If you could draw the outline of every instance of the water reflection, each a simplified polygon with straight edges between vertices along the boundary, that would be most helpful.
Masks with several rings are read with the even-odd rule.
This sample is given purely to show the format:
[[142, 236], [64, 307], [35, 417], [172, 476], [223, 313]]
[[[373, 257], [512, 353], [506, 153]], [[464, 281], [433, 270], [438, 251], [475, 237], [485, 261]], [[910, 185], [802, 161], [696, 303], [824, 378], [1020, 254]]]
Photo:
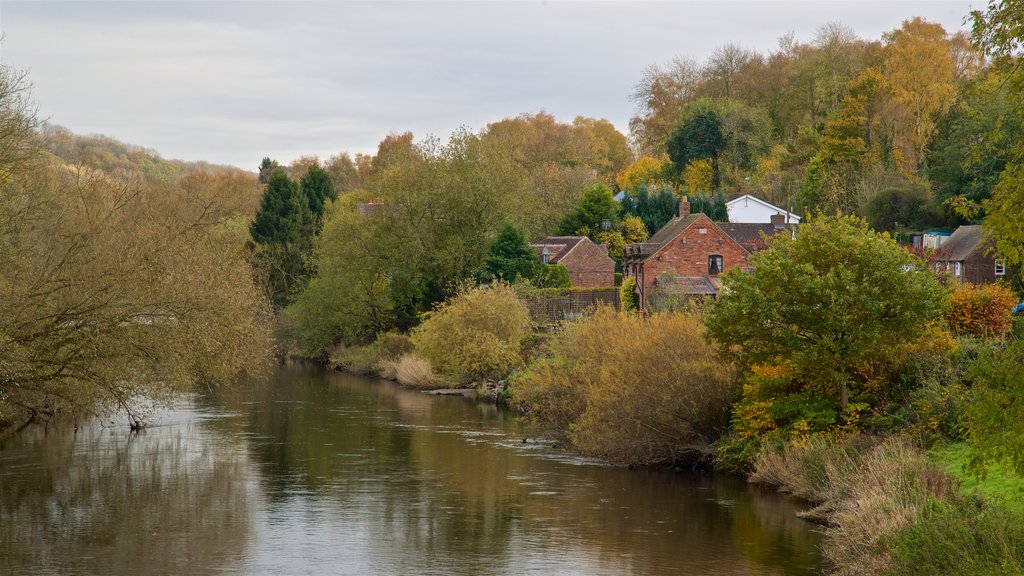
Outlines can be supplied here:
[[512, 416], [487, 405], [405, 391], [385, 383], [300, 368], [282, 371], [268, 384], [211, 393], [195, 399], [195, 409], [167, 417], [166, 425], [133, 438], [120, 431], [92, 429], [78, 433], [36, 430], [0, 446], [0, 573], [72, 572], [118, 574], [139, 573], [140, 566], [157, 566], [166, 573], [321, 574], [809, 574], [818, 572], [817, 533], [796, 517], [791, 503], [728, 478], [633, 471], [605, 466], [521, 440], [523, 433]]
[[0, 574], [204, 574], [239, 563], [247, 552], [247, 540], [252, 527], [253, 492], [245, 470], [245, 454], [241, 447], [220, 442], [205, 431], [199, 420], [173, 412], [162, 417], [166, 424], [134, 435], [123, 428], [86, 427], [76, 431], [66, 427], [31, 427], [0, 446]]

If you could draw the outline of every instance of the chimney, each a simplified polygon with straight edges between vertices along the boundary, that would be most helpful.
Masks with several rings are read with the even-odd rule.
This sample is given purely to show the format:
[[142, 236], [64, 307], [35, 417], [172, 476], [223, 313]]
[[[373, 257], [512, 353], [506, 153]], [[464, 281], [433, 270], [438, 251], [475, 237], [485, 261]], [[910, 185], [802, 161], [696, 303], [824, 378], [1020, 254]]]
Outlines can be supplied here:
[[679, 217], [683, 218], [690, 215], [690, 205], [687, 196], [681, 196], [679, 207]]
[[786, 217], [786, 215], [782, 214], [774, 214], [770, 216], [770, 221], [773, 226], [777, 230], [784, 228]]

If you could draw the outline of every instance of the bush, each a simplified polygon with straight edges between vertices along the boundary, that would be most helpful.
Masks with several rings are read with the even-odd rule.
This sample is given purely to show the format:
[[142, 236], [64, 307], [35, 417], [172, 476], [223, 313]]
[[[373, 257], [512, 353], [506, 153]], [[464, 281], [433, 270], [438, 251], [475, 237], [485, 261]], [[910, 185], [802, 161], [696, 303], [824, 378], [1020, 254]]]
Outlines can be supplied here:
[[895, 533], [883, 539], [891, 558], [887, 573], [898, 576], [928, 576], [940, 574], [983, 575], [987, 576], [1024, 574], [1024, 514], [974, 498], [955, 498], [950, 502], [931, 498], [916, 519]]
[[527, 307], [516, 295], [512, 287], [505, 284], [497, 283], [471, 289], [438, 306], [435, 310], [424, 315], [422, 324], [413, 330], [411, 338], [417, 352], [437, 370], [450, 375], [458, 382], [468, 383], [485, 379], [503, 379], [522, 364], [521, 354], [523, 341], [531, 334], [532, 324]]
[[620, 286], [620, 304], [622, 311], [626, 312], [637, 311], [639, 307], [639, 296], [637, 293], [637, 285], [636, 280], [630, 277], [623, 280]]
[[433, 388], [444, 383], [435, 375], [429, 362], [413, 353], [402, 355], [398, 360], [388, 361], [398, 382], [403, 385], [415, 388], [424, 389]]
[[402, 355], [413, 350], [412, 342], [407, 336], [392, 332], [379, 334], [373, 343], [363, 346], [340, 347], [338, 351], [330, 355], [329, 364], [333, 368], [364, 375], [376, 374], [391, 379], [395, 379], [393, 373], [387, 370], [383, 363], [397, 359]]
[[600, 307], [590, 316], [569, 325], [549, 343], [548, 357], [536, 362], [512, 382], [512, 400], [546, 431], [566, 438], [578, 451], [623, 463], [642, 464], [679, 461], [685, 456], [706, 456], [728, 422], [728, 409], [737, 392], [733, 367], [717, 360], [711, 347], [704, 339], [704, 328], [696, 317], [688, 314], [656, 315], [648, 318], [618, 313], [607, 307]]
[[1007, 287], [1001, 284], [993, 284], [975, 285], [963, 282], [952, 292], [947, 303], [945, 316], [950, 328], [954, 334], [962, 336], [972, 336], [981, 338], [1002, 337], [1012, 328], [1012, 310], [1017, 301], [1015, 294]]

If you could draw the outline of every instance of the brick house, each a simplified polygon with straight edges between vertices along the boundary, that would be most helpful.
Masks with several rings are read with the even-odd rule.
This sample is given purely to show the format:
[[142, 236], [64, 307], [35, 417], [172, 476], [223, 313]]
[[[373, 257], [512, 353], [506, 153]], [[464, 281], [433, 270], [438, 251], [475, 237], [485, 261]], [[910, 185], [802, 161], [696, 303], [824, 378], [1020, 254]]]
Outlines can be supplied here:
[[992, 242], [985, 230], [980, 225], [972, 225], [958, 227], [931, 257], [936, 272], [948, 272], [957, 280], [976, 284], [993, 283], [1007, 275], [1007, 268], [1004, 260], [991, 255]]
[[636, 281], [642, 309], [647, 307], [654, 288], [688, 296], [716, 297], [719, 289], [721, 275], [735, 267], [748, 268], [750, 254], [765, 247], [764, 237], [784, 231], [792, 231], [795, 225], [782, 223], [784, 216], [773, 218], [773, 223], [716, 223], [704, 214], [691, 214], [689, 204], [684, 196], [680, 203], [679, 216], [671, 220], [646, 242], [626, 245], [623, 269], [624, 277], [631, 277]]
[[550, 236], [531, 246], [544, 264], [560, 264], [566, 267], [573, 287], [584, 288], [615, 287], [615, 263], [609, 256], [606, 246], [596, 244], [585, 236]]

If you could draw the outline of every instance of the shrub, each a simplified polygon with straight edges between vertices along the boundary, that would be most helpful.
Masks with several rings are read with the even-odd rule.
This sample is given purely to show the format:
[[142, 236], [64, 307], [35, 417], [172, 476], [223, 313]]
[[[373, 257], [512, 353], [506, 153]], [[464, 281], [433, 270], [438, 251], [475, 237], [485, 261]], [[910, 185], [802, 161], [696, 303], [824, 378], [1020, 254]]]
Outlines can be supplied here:
[[991, 464], [1005, 463], [1016, 470], [1019, 475], [1024, 476], [1024, 369], [1024, 341], [1014, 341], [1001, 350], [984, 350], [968, 369], [966, 376], [971, 385], [960, 421], [967, 433], [973, 456], [971, 466], [973, 471], [982, 475]]
[[889, 550], [890, 564], [887, 573], [899, 576], [928, 576], [940, 574], [987, 575], [1019, 575], [1024, 573], [1024, 513], [992, 504], [977, 498], [956, 498], [950, 502], [934, 499], [929, 500], [914, 521], [883, 540]]
[[516, 295], [512, 287], [500, 282], [489, 286], [480, 286], [461, 293], [423, 316], [423, 323], [413, 331], [411, 338], [418, 353], [436, 369], [451, 376], [457, 381], [465, 383], [486, 379], [503, 379], [522, 364], [521, 354], [523, 341], [530, 335], [532, 325], [527, 307]]
[[620, 305], [623, 312], [637, 311], [639, 307], [639, 296], [637, 293], [637, 285], [636, 280], [630, 277], [623, 280], [620, 286]]
[[[394, 376], [383, 363], [395, 360], [400, 356], [413, 350], [412, 342], [407, 336], [392, 332], [379, 334], [374, 343], [364, 346], [341, 347], [329, 356], [329, 364], [334, 368], [358, 374], [377, 374], [393, 380]], [[381, 370], [383, 365], [385, 370]]]
[[693, 314], [657, 314], [649, 318], [618, 313], [607, 307], [600, 307], [590, 316], [569, 325], [549, 344], [549, 357], [532, 364], [528, 370], [513, 381], [512, 401], [527, 412], [538, 425], [569, 440], [581, 452], [624, 463], [639, 464], [678, 461], [685, 456], [706, 455], [727, 424], [729, 406], [737, 393], [733, 367], [717, 360], [711, 346], [705, 341], [703, 325]]
[[984, 338], [989, 337], [1003, 337], [1011, 328], [1013, 319], [1011, 315], [1012, 310], [1017, 301], [1015, 294], [1007, 287], [1001, 284], [993, 284], [975, 285], [963, 282], [954, 290], [948, 299], [945, 316], [951, 330], [958, 335]]
[[432, 388], [442, 384], [441, 380], [435, 375], [429, 362], [414, 353], [403, 354], [399, 359], [390, 362], [391, 366], [395, 373], [397, 381], [403, 385], [421, 389]]

